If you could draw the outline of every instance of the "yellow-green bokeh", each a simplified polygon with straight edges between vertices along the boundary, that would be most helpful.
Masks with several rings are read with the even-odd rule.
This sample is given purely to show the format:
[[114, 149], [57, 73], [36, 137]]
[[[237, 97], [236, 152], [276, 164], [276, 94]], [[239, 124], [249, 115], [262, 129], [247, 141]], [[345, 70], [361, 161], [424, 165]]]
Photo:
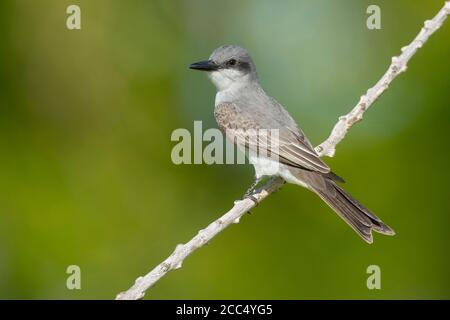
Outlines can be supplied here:
[[[203, 74], [186, 69], [190, 63], [207, 57], [218, 45], [234, 43], [247, 47], [255, 60], [263, 86], [288, 109], [316, 145], [326, 138], [339, 115], [346, 113], [385, 72], [392, 56], [413, 39], [426, 19], [433, 17], [444, 1], [321, 1], [94, 0], [8, 0], [0, 1], [0, 298], [51, 299], [111, 299], [165, 258], [178, 243], [188, 241], [196, 232], [224, 213], [252, 182], [253, 170], [249, 165], [174, 165], [170, 159], [172, 130], [182, 127], [192, 130], [194, 120], [202, 120], [204, 128], [215, 127], [213, 116], [214, 88]], [[253, 210], [253, 214], [230, 228], [186, 260], [182, 268], [162, 279], [146, 296], [152, 299], [272, 298], [276, 299], [345, 298], [450, 298], [449, 232], [450, 212], [448, 183], [450, 154], [448, 146], [450, 108], [450, 24], [449, 20], [412, 59], [407, 72], [400, 76], [339, 145], [336, 157], [325, 161], [348, 182], [344, 187], [397, 231], [396, 237], [375, 236], [375, 244], [367, 245], [310, 191], [288, 185]], [[382, 267], [382, 290], [372, 292], [366, 288], [366, 267], [374, 263]], [[70, 31], [66, 28], [66, 7], [72, 3], [81, 6], [82, 29]], [[379, 4], [382, 16], [382, 30], [366, 29], [367, 5]], [[67, 265], [80, 265], [82, 274], [82, 290], [66, 289]]]

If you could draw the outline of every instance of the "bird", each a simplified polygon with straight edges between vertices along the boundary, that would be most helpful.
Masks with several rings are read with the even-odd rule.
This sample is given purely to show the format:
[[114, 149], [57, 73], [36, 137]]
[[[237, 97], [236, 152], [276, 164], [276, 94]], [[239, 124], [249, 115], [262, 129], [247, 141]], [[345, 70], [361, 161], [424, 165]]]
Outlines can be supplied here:
[[[369, 244], [373, 242], [372, 231], [386, 235], [395, 235], [394, 230], [387, 225], [379, 218], [337, 184], [345, 182], [342, 178], [333, 172], [330, 168], [319, 156], [302, 130], [284, 107], [265, 92], [260, 83], [255, 65], [247, 50], [237, 45], [224, 45], [214, 50], [209, 59], [190, 64], [189, 69], [205, 71], [216, 88], [214, 115], [220, 130], [225, 133], [225, 136], [246, 153], [249, 163], [253, 165], [255, 170], [255, 180], [244, 196], [256, 200], [252, 195], [255, 189], [264, 178], [277, 176], [289, 183], [304, 187], [315, 193], [345, 221], [357, 234]], [[274, 139], [266, 139], [273, 134]]]

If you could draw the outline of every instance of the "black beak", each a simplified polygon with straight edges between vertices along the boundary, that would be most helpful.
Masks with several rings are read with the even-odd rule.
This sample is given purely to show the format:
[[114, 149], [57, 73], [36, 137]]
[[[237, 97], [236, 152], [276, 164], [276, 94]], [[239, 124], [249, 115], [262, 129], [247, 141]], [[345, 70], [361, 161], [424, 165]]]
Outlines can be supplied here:
[[211, 60], [204, 60], [206, 61], [202, 61], [194, 63], [189, 66], [190, 69], [205, 71], [214, 71], [219, 69], [219, 65], [218, 65], [214, 62]]

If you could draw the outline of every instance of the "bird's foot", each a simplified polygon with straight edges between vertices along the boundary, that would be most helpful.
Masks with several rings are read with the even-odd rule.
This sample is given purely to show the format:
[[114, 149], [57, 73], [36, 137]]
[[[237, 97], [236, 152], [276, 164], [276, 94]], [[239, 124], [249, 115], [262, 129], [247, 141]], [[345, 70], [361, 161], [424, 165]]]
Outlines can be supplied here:
[[247, 190], [244, 194], [243, 198], [247, 198], [248, 197], [254, 193], [257, 186], [262, 179], [263, 178], [255, 178], [255, 180], [252, 184]]
[[255, 191], [256, 188], [262, 179], [262, 177], [256, 177], [255, 180], [249, 188], [245, 193], [243, 197], [245, 199], [247, 198], [252, 200], [257, 206], [259, 202], [257, 198], [253, 195]]

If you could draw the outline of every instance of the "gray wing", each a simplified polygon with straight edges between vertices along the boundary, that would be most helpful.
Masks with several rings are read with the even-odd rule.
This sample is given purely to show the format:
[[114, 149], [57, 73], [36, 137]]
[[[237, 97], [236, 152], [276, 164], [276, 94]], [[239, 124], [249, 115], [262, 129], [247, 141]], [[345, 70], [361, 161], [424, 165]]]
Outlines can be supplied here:
[[[279, 162], [290, 166], [319, 172], [325, 174], [329, 173], [330, 169], [319, 157], [301, 130], [293, 126], [283, 126], [272, 119], [268, 119], [263, 115], [254, 112], [250, 114], [250, 112], [233, 103], [223, 103], [216, 106], [215, 111], [215, 118], [220, 128], [233, 143], [260, 154], [272, 157], [276, 157]], [[275, 138], [272, 129], [276, 129], [276, 136]]]

